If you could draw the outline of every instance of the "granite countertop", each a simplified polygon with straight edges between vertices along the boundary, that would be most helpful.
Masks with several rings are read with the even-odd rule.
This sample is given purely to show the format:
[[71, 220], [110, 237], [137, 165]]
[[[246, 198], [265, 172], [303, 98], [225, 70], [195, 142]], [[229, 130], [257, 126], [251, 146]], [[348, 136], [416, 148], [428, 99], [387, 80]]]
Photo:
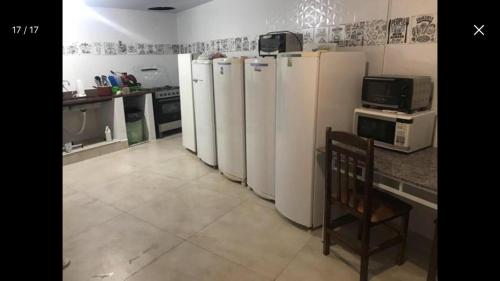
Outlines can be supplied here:
[[[431, 191], [436, 192], [437, 190], [437, 148], [433, 147], [428, 148], [409, 154], [407, 154], [390, 150], [376, 147], [374, 153], [374, 168], [376, 173], [386, 176], [407, 182]], [[322, 153], [325, 153], [325, 148], [321, 147], [316, 150]]]
[[374, 166], [376, 171], [381, 174], [411, 183], [420, 187], [434, 191], [437, 191], [437, 148], [431, 147], [410, 154], [406, 154], [381, 148], [376, 148], [374, 152]]

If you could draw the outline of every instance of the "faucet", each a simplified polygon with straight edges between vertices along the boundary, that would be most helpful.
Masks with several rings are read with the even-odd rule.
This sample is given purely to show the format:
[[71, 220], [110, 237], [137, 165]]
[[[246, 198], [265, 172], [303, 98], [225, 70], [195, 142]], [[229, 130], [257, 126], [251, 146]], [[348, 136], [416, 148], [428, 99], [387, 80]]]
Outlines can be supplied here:
[[67, 80], [63, 80], [63, 90], [70, 91], [65, 87], [65, 83], [67, 83], [68, 88], [70, 86], [70, 82]]

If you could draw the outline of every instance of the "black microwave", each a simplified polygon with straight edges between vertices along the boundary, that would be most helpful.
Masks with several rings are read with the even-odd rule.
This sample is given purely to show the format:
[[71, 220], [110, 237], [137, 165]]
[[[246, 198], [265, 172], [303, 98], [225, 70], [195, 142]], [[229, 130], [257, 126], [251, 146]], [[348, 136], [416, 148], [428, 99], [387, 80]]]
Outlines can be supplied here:
[[258, 48], [259, 56], [276, 56], [280, 53], [287, 52], [302, 51], [302, 46], [303, 38], [302, 34], [298, 33], [286, 32], [271, 32], [266, 34], [259, 36]]
[[362, 91], [362, 103], [363, 107], [369, 107], [381, 109], [388, 109], [401, 112], [410, 113], [421, 110], [428, 109], [430, 105], [432, 96], [432, 86], [431, 77], [427, 76], [411, 76], [383, 75], [381, 76], [365, 76], [363, 80]]

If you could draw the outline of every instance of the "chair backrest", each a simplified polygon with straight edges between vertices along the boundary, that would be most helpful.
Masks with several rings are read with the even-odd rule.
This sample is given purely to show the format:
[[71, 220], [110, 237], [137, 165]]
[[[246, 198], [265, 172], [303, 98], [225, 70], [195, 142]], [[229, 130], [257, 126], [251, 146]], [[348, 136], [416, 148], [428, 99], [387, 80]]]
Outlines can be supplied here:
[[[362, 199], [363, 213], [367, 219], [371, 217], [371, 204], [370, 195], [373, 182], [373, 159], [374, 155], [373, 144], [373, 139], [365, 139], [347, 132], [336, 131], [332, 131], [331, 127], [327, 127], [326, 132], [326, 164], [325, 195], [334, 200], [343, 207], [359, 213], [358, 208]], [[358, 180], [358, 175], [357, 170], [361, 165], [364, 169], [364, 180]], [[332, 198], [332, 192], [335, 192], [336, 198]], [[332, 190], [332, 181], [334, 186], [337, 190]]]

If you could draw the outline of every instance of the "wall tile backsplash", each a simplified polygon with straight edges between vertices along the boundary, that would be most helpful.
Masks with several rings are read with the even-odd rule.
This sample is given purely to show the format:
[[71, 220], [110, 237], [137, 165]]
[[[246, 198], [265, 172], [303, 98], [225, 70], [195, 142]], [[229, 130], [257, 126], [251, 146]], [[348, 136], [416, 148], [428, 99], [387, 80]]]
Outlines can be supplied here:
[[[382, 19], [367, 21], [362, 21], [351, 23], [312, 27], [308, 27], [327, 22], [331, 24], [334, 20], [328, 20], [327, 16], [322, 22], [320, 17], [320, 23], [310, 22], [313, 15], [326, 15], [332, 12], [320, 5], [314, 9], [305, 7], [300, 16], [300, 20], [306, 28], [300, 30], [290, 29], [303, 35], [304, 44], [333, 44], [340, 48], [345, 47], [374, 46], [388, 44], [410, 44], [437, 43], [437, 18], [436, 14], [417, 15], [409, 17], [394, 18], [388, 21]], [[228, 52], [257, 51], [258, 47], [258, 35], [242, 36], [231, 38], [209, 40], [202, 42], [192, 42], [176, 44], [152, 43], [102, 42], [72, 42], [63, 46], [63, 55], [175, 55], [181, 53], [202, 53], [207, 51]]]
[[437, 38], [437, 20], [436, 15], [430, 14], [425, 15], [413, 16], [411, 18], [409, 34], [410, 32], [412, 33], [407, 35], [411, 38], [408, 39], [409, 43], [423, 43], [436, 42]]

